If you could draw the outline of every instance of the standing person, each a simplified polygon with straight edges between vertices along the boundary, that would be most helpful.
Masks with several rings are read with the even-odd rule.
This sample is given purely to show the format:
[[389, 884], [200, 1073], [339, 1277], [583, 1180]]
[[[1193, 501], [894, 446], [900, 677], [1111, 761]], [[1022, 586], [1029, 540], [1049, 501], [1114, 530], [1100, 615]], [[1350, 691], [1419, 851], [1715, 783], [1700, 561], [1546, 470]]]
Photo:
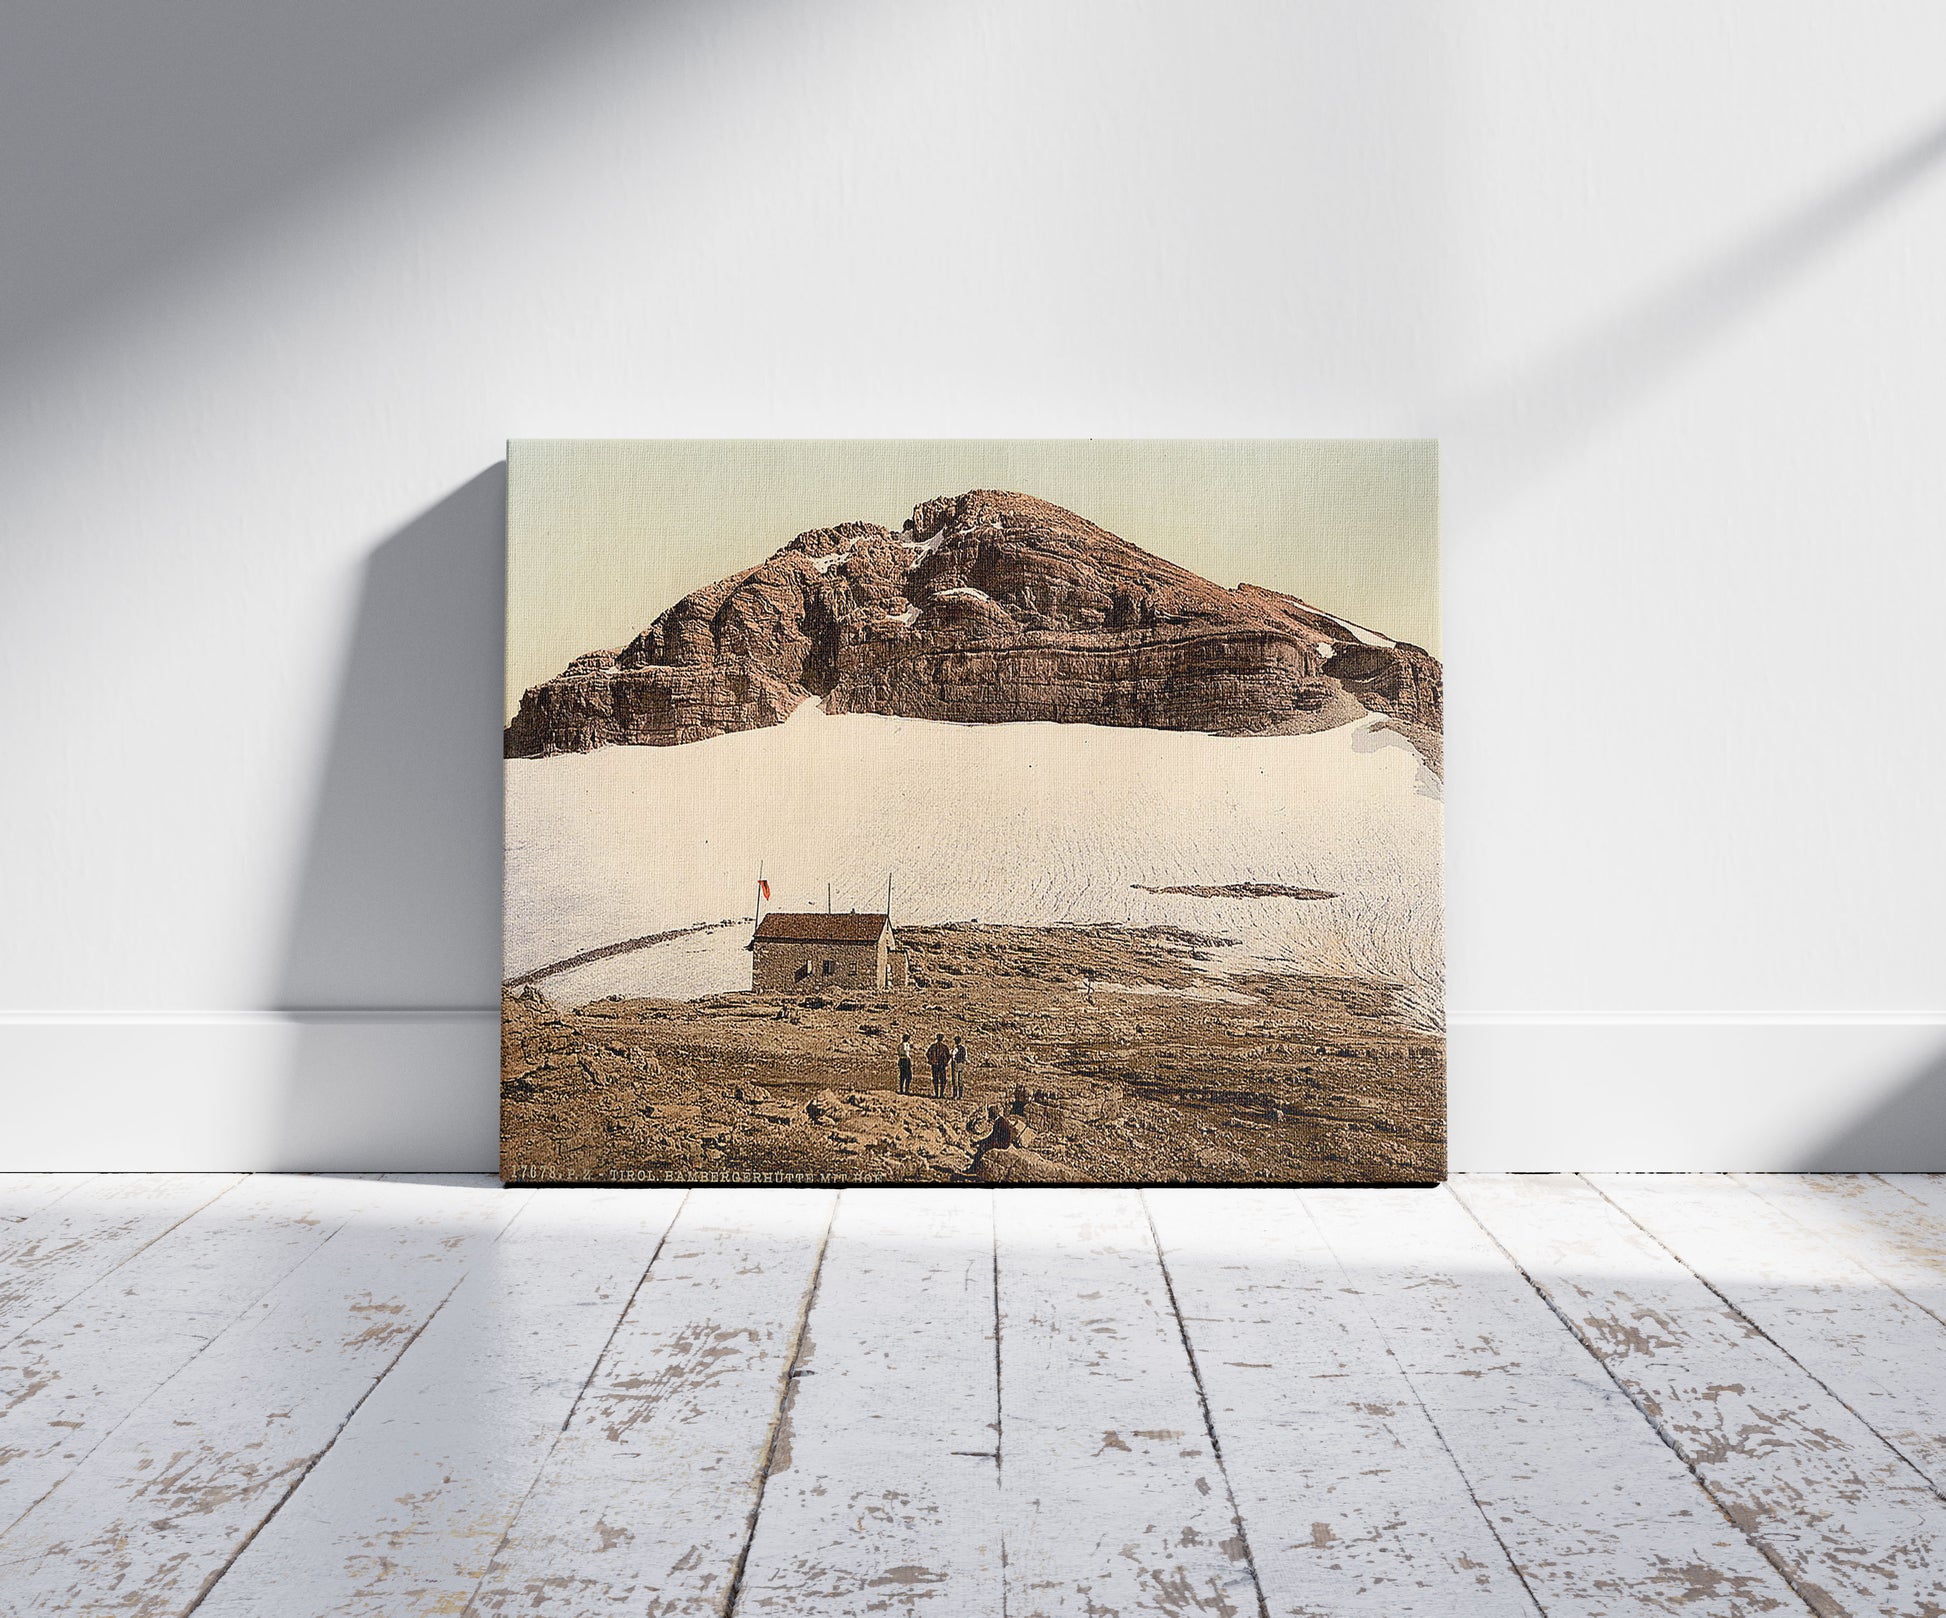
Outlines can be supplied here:
[[951, 1051], [944, 1041], [943, 1030], [937, 1034], [933, 1044], [926, 1053], [931, 1070], [934, 1098], [944, 1099], [946, 1095], [947, 1070], [951, 1057]]
[[963, 1035], [959, 1035], [956, 1039], [951, 1056], [951, 1093], [954, 1100], [963, 1099], [964, 1091], [965, 1073], [968, 1057]]
[[913, 1069], [913, 1055], [909, 1033], [902, 1032], [900, 1043], [898, 1065], [898, 1094], [903, 1095], [910, 1095], [912, 1091]]

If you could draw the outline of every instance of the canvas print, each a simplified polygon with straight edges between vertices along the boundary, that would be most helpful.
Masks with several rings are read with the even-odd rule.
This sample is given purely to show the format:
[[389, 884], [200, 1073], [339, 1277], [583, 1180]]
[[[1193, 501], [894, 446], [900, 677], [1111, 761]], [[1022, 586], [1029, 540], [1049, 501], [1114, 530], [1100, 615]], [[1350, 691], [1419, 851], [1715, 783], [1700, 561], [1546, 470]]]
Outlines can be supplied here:
[[1445, 1149], [1436, 449], [1428, 441], [530, 441], [510, 445], [505, 948], [502, 1063], [503, 1177], [523, 1183], [1417, 1183], [1443, 1178]]

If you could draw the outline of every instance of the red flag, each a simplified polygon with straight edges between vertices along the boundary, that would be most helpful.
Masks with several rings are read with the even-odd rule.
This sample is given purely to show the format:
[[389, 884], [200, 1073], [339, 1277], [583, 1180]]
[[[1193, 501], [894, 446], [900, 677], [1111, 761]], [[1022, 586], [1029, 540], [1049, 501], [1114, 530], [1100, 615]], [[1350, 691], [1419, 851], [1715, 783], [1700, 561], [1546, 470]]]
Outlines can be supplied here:
[[767, 901], [771, 898], [771, 891], [767, 879], [759, 878], [759, 887], [762, 898]]

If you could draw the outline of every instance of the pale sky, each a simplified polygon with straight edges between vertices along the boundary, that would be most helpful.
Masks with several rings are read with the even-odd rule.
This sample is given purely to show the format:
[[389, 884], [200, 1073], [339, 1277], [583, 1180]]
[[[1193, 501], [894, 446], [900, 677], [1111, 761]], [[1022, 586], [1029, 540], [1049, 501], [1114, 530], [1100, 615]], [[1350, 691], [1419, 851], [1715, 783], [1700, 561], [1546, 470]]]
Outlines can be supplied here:
[[1438, 653], [1437, 446], [1428, 440], [520, 440], [509, 445], [507, 718], [525, 689], [557, 673], [582, 651], [621, 647], [689, 591], [762, 561], [801, 532], [855, 519], [898, 529], [921, 501], [977, 488], [1007, 489], [1049, 500], [1224, 587], [1248, 582], [1297, 595], [1315, 607]]

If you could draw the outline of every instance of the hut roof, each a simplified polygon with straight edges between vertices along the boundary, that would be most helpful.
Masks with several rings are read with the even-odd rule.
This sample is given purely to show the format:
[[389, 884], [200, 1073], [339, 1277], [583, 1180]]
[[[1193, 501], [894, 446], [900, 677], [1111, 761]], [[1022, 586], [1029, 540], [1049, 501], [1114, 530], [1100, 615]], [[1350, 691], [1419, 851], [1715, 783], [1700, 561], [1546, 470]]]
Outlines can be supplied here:
[[773, 911], [762, 919], [754, 935], [754, 942], [792, 942], [874, 944], [889, 925], [889, 917], [882, 913], [793, 913]]

